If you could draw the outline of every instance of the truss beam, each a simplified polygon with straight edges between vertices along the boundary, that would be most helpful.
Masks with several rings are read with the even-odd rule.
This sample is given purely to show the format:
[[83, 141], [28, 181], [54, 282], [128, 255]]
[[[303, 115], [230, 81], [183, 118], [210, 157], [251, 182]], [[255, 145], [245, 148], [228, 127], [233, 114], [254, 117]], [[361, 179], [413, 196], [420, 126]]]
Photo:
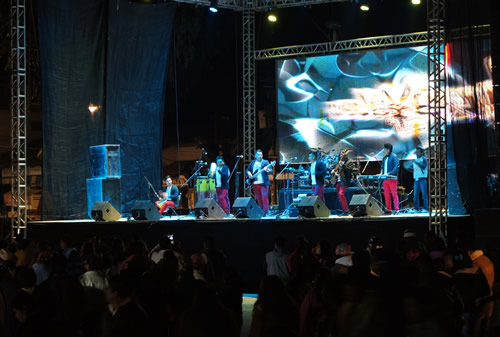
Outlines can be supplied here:
[[27, 147], [27, 91], [26, 62], [26, 13], [25, 0], [11, 0], [11, 103], [10, 107], [11, 121], [10, 135], [11, 143], [11, 170], [12, 174], [11, 185], [12, 198], [11, 207], [11, 238], [26, 237], [27, 229], [27, 155], [26, 151]]
[[446, 129], [447, 125], [446, 110], [446, 73], [444, 52], [445, 44], [445, 0], [428, 0], [428, 95], [429, 123], [428, 127], [429, 137], [429, 168], [428, 190], [429, 198], [429, 230], [433, 231], [437, 234], [447, 236], [448, 199], [447, 196], [447, 134]]
[[385, 36], [373, 38], [365, 38], [340, 41], [333, 43], [328, 42], [324, 43], [276, 48], [257, 50], [255, 53], [256, 60], [285, 57], [302, 56], [306, 55], [309, 56], [330, 54], [335, 52], [382, 48], [386, 48], [396, 46], [412, 46], [426, 44], [428, 41], [428, 32], [419, 32], [417, 33], [405, 34], [390, 36]]

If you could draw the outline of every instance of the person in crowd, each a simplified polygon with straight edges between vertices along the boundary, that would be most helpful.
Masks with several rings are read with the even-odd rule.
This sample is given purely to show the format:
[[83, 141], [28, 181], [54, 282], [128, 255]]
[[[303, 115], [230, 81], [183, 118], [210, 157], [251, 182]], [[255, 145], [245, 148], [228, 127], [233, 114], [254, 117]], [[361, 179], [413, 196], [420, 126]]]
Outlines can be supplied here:
[[134, 280], [128, 275], [116, 275], [109, 278], [108, 282], [108, 286], [105, 293], [107, 303], [109, 303], [109, 310], [111, 314], [104, 325], [104, 331], [103, 335], [107, 337], [136, 337], [149, 336], [147, 318], [145, 313], [136, 303], [133, 298], [134, 284]]
[[287, 292], [283, 283], [276, 275], [267, 276], [261, 281], [259, 293], [259, 297], [254, 306], [249, 336], [252, 337], [259, 337], [264, 336], [269, 330], [278, 328], [289, 329], [298, 334], [299, 330], [299, 308]]
[[49, 278], [49, 262], [51, 258], [52, 253], [46, 250], [42, 250], [38, 255], [37, 260], [32, 266], [33, 269], [36, 275], [37, 281], [37, 285], [41, 284], [41, 283]]
[[210, 236], [205, 236], [203, 239], [203, 248], [202, 257], [206, 266], [205, 273], [208, 282], [212, 283], [221, 279], [224, 271], [226, 267], [226, 261], [227, 257], [222, 250], [216, 247], [214, 238]]
[[320, 266], [325, 267], [329, 269], [334, 266], [334, 259], [332, 246], [328, 240], [322, 239], [317, 243], [315, 247], [313, 247], [313, 254], [316, 260], [320, 265]]
[[192, 305], [181, 314], [176, 330], [175, 337], [201, 337], [206, 336], [231, 337], [235, 337], [239, 336], [239, 328], [236, 319], [231, 311], [219, 304], [217, 299], [215, 289], [208, 287], [203, 281], [197, 281], [194, 290], [194, 295]]
[[95, 255], [89, 255], [84, 263], [84, 267], [85, 271], [79, 278], [81, 284], [84, 287], [94, 288], [101, 291], [105, 290], [107, 286], [107, 282], [102, 272], [102, 260], [99, 256]]
[[65, 259], [69, 259], [70, 254], [72, 251], [76, 251], [76, 249], [73, 245], [71, 238], [67, 236], [63, 236], [59, 241], [59, 246], [61, 253], [67, 258]]
[[206, 266], [205, 262], [201, 254], [197, 253], [191, 255], [191, 263], [193, 270], [193, 275], [195, 280], [206, 282], [206, 281], [204, 273]]
[[285, 285], [288, 283], [289, 275], [288, 255], [285, 250], [285, 246], [286, 242], [284, 237], [279, 236], [274, 239], [274, 249], [265, 255], [266, 273], [268, 275], [274, 275], [279, 277], [283, 281]]

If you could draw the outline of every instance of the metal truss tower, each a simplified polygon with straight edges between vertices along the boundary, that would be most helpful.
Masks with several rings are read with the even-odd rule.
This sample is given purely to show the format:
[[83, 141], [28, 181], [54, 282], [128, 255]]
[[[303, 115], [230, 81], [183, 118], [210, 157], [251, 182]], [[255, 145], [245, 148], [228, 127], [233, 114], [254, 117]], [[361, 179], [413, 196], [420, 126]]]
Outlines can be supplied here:
[[12, 171], [11, 188], [12, 195], [11, 210], [11, 239], [25, 237], [27, 233], [27, 157], [27, 112], [28, 108], [27, 99], [26, 52], [26, 13], [25, 0], [11, 0], [11, 103], [10, 107], [11, 119], [11, 167]]
[[446, 130], [447, 124], [446, 76], [445, 59], [445, 0], [428, 0], [428, 98], [429, 120], [428, 133], [429, 131], [429, 167], [428, 191], [429, 197], [429, 230], [433, 231], [437, 234], [447, 235], [448, 204], [447, 191], [447, 134]]
[[[243, 59], [243, 143], [244, 167], [248, 167], [252, 159], [256, 149], [256, 114], [255, 107], [256, 103], [255, 92], [255, 57], [254, 53], [255, 47], [255, 38], [254, 34], [255, 18], [255, 13], [253, 9], [253, 0], [247, 0], [242, 20], [243, 30], [243, 45], [242, 49]], [[248, 196], [251, 192], [249, 188], [244, 188], [244, 196]]]

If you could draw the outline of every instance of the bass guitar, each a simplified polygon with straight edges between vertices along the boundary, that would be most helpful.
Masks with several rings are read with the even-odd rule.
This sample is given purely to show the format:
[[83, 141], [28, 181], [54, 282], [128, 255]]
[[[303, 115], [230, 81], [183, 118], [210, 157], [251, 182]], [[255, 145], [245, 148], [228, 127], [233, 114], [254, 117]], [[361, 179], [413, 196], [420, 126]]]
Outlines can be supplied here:
[[257, 179], [256, 177], [265, 170], [267, 170], [267, 169], [275, 166], [276, 162], [275, 160], [273, 161], [264, 167], [260, 169], [255, 173], [253, 174], [251, 178], [247, 178], [246, 182], [248, 186], [249, 185], [252, 185]]

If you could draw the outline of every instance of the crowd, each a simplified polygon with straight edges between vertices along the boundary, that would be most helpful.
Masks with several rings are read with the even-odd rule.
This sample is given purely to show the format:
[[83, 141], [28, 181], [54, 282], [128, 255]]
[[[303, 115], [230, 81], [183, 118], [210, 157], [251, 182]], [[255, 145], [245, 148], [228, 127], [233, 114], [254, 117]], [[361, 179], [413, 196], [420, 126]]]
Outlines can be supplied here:
[[[242, 324], [242, 282], [236, 269], [228, 265], [225, 252], [216, 247], [213, 237], [204, 237], [198, 254], [185, 255], [181, 244], [166, 236], [155, 246], [148, 248], [145, 242], [136, 239], [126, 243], [118, 238], [105, 239], [92, 236], [76, 247], [69, 238], [62, 238], [57, 242], [24, 239], [16, 243], [0, 241], [0, 336], [121, 336], [240, 337]], [[493, 261], [469, 242], [446, 246], [442, 239], [431, 233], [420, 241], [412, 232], [405, 232], [397, 251], [388, 251], [377, 237], [370, 238], [367, 246], [354, 250], [349, 243], [332, 244], [326, 239], [313, 243], [303, 236], [298, 236], [291, 253], [287, 252], [285, 238], [277, 237], [269, 252], [262, 257], [266, 276], [261, 280], [258, 298], [253, 309], [249, 335], [255, 337], [291, 336], [297, 337], [412, 336], [486, 337], [498, 335]]]

